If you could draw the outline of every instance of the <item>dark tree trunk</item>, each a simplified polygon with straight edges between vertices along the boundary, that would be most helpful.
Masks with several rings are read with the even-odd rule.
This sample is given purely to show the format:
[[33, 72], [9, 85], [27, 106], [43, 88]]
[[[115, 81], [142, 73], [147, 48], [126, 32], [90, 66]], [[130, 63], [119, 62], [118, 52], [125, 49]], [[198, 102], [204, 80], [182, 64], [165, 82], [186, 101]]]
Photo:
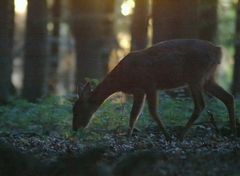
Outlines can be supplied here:
[[[198, 10], [199, 0], [152, 0], [152, 9], [153, 31], [153, 43], [155, 43], [166, 40], [181, 38], [198, 38]], [[189, 96], [188, 90], [180, 88], [173, 91], [165, 91], [172, 97], [184, 97]]]
[[50, 53], [50, 57], [49, 62], [50, 66], [49, 68], [48, 87], [48, 91], [51, 93], [55, 93], [56, 91], [56, 87], [58, 82], [57, 71], [59, 59], [59, 49], [60, 31], [61, 16], [62, 0], [54, 0], [53, 6], [52, 6], [51, 10], [51, 14], [53, 26], [53, 31], [52, 29], [51, 35], [52, 41], [51, 39]]
[[197, 38], [198, 36], [198, 22], [197, 24], [198, 16], [198, 9], [199, 1], [197, 0], [160, 0], [153, 0], [152, 7], [153, 29], [153, 43], [156, 43], [160, 41], [172, 39], [177, 38]]
[[103, 15], [102, 19], [103, 35], [102, 33], [103, 40], [103, 44], [101, 54], [102, 61], [103, 75], [106, 75], [108, 72], [108, 64], [110, 55], [113, 48], [115, 47], [116, 43], [116, 39], [114, 35], [114, 14], [115, 0], [104, 0], [105, 3], [103, 7]]
[[1, 0], [0, 3], [0, 104], [4, 104], [4, 103], [8, 102], [9, 98], [11, 94], [12, 83], [11, 82], [12, 62], [12, 55], [13, 43], [14, 23], [14, 1], [12, 0]]
[[213, 41], [216, 39], [217, 27], [217, 12], [218, 0], [201, 0], [201, 2], [199, 8], [199, 19], [200, 17], [199, 24], [199, 38], [204, 40]]
[[[106, 35], [108, 36], [112, 35], [112, 19], [106, 20], [106, 13], [109, 9], [113, 10], [113, 7], [109, 6], [108, 8], [109, 3], [106, 3], [101, 0], [93, 0], [89, 1], [81, 0], [70, 0], [70, 9], [72, 13], [72, 29], [73, 33], [76, 43], [76, 53], [77, 57], [76, 72], [76, 83], [84, 82], [86, 78], [92, 78], [101, 79], [104, 75], [106, 73], [104, 63], [107, 61], [103, 61], [107, 58], [103, 58], [103, 48], [106, 41]], [[114, 2], [109, 0], [112, 4]]]
[[233, 80], [232, 91], [234, 95], [239, 95], [240, 93], [240, 0], [239, 0], [237, 6], [237, 15], [236, 26], [236, 30], [235, 49], [235, 53], [234, 60], [235, 58], [234, 71]]
[[24, 55], [25, 59], [24, 64], [24, 78], [23, 93], [23, 97], [31, 101], [35, 101], [40, 98], [46, 94], [46, 90], [47, 84], [46, 85], [47, 67], [47, 31], [46, 27], [47, 23], [47, 4], [46, 0], [28, 0], [27, 17], [25, 47], [25, 51]]
[[135, 2], [135, 6], [134, 13], [132, 18], [131, 33], [131, 38], [132, 36], [131, 43], [131, 50], [136, 50], [146, 48], [148, 41], [148, 36], [147, 32], [148, 30], [149, 12], [149, 0], [136, 0]]

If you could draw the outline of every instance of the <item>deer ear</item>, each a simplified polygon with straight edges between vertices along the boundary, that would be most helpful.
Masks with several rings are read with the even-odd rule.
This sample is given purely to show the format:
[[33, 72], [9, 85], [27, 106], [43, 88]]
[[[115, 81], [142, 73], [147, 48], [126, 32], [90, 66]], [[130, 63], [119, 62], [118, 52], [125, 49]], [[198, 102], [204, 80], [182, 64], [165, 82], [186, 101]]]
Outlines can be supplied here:
[[91, 86], [89, 82], [87, 82], [84, 86], [80, 94], [79, 93], [79, 98], [80, 96], [83, 100], [87, 100], [90, 96], [92, 91], [91, 90]]

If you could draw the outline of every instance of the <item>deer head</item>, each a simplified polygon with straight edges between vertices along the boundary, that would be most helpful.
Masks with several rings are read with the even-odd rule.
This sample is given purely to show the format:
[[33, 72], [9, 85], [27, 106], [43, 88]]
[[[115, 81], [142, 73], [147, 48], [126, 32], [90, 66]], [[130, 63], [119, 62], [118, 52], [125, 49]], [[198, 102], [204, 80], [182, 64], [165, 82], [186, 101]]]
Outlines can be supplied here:
[[75, 102], [73, 108], [73, 123], [72, 121], [73, 130], [75, 131], [80, 128], [85, 128], [88, 124], [95, 109], [91, 102], [89, 101], [92, 94], [90, 83], [86, 83], [82, 90], [78, 92], [78, 98]]

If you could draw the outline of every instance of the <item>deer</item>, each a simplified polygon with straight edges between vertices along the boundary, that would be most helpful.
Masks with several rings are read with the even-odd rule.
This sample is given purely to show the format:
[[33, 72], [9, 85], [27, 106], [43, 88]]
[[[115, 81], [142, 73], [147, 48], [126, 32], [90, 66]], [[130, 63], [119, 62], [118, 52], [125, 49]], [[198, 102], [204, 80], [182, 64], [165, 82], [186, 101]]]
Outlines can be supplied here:
[[229, 93], [216, 83], [214, 75], [219, 64], [221, 63], [222, 53], [221, 47], [217, 46], [210, 42], [197, 39], [173, 39], [158, 43], [148, 48], [131, 52], [125, 56], [111, 72], [97, 86], [93, 91], [90, 84], [86, 83], [83, 89], [78, 93], [78, 97], [73, 106], [73, 116], [72, 127], [75, 132], [80, 128], [85, 128], [89, 123], [90, 119], [104, 101], [111, 95], [116, 92], [121, 92], [133, 95], [133, 102], [130, 114], [128, 134], [131, 136], [135, 127], [135, 124], [142, 110], [145, 100], [147, 101], [149, 113], [160, 129], [163, 133], [166, 139], [170, 138], [157, 112], [157, 90], [168, 90], [184, 86], [189, 88], [193, 102], [193, 111], [188, 121], [178, 137], [182, 139], [187, 131], [194, 123], [204, 109], [205, 105], [203, 94], [205, 93], [209, 94], [223, 102], [227, 109], [232, 133], [236, 135], [236, 124], [234, 99], [233, 95]]

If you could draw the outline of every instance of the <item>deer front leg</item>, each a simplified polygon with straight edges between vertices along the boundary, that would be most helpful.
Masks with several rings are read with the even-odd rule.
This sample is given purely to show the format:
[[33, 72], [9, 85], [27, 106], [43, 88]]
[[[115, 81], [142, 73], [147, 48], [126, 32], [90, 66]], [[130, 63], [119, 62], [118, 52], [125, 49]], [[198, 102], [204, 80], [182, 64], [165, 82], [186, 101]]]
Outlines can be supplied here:
[[194, 85], [195, 86], [190, 86], [192, 96], [194, 105], [194, 109], [190, 119], [189, 120], [186, 125], [184, 129], [180, 135], [178, 136], [179, 140], [183, 140], [184, 136], [188, 129], [192, 126], [195, 121], [199, 116], [202, 111], [203, 111], [204, 107], [205, 106], [203, 97], [202, 92], [202, 86]]
[[152, 89], [147, 92], [147, 99], [149, 108], [149, 112], [153, 119], [157, 124], [159, 128], [163, 133], [164, 134], [167, 141], [170, 141], [170, 137], [166, 131], [161, 121], [157, 112], [157, 91], [156, 89]]
[[134, 128], [135, 123], [137, 120], [141, 112], [145, 101], [145, 97], [146, 97], [143, 91], [139, 90], [140, 91], [136, 91], [133, 95], [133, 104], [132, 109], [130, 114], [129, 127], [128, 135], [131, 136], [132, 136], [132, 135]]

